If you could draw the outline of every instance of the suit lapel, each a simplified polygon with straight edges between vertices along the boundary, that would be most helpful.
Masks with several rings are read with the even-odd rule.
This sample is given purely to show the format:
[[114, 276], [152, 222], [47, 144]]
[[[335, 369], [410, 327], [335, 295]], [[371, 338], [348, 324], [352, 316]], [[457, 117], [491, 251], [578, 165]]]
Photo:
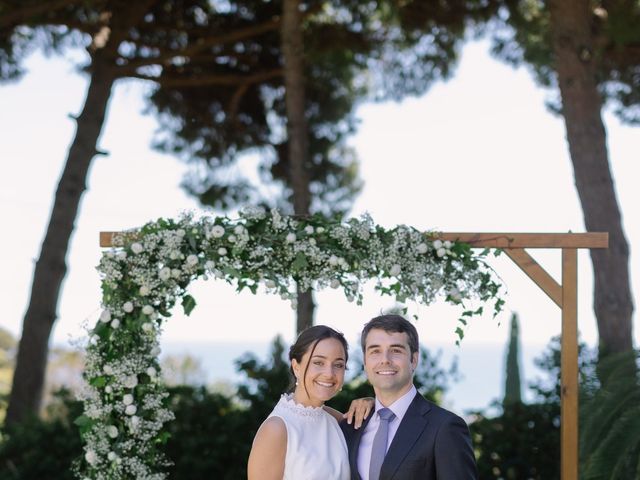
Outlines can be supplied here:
[[411, 448], [423, 432], [428, 422], [425, 414], [431, 409], [430, 405], [418, 392], [407, 410], [389, 448], [384, 460], [381, 471], [380, 478], [385, 479], [390, 478], [398, 468]]

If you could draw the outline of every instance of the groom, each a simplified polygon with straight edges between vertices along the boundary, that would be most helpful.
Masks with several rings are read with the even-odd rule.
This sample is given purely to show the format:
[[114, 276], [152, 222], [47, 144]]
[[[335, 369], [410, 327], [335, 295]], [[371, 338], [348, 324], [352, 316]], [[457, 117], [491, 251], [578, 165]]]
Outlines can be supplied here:
[[417, 391], [413, 383], [413, 374], [417, 366], [419, 351], [418, 332], [411, 323], [399, 315], [382, 315], [371, 320], [365, 325], [361, 337], [365, 370], [376, 396], [375, 411], [358, 431], [344, 421], [341, 425], [348, 446], [352, 480], [476, 480], [477, 472], [467, 425], [460, 417], [424, 399]]

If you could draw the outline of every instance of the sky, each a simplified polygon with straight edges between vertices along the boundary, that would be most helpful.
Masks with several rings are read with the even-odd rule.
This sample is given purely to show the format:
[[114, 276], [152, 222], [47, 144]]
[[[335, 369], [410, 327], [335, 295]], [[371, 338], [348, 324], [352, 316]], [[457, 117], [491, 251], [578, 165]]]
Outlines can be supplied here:
[[[526, 69], [513, 69], [490, 57], [486, 42], [472, 42], [465, 46], [453, 80], [437, 83], [421, 98], [408, 98], [401, 102], [366, 103], [358, 107], [359, 129], [350, 141], [358, 154], [364, 187], [351, 212], [354, 217], [368, 211], [377, 223], [388, 227], [403, 223], [424, 230], [483, 232], [585, 232], [561, 119], [548, 112], [543, 104], [550, 93], [537, 87]], [[0, 86], [0, 209], [4, 226], [0, 241], [3, 263], [0, 297], [3, 308], [0, 324], [18, 337], [29, 297], [33, 268], [44, 235], [53, 198], [75, 127], [72, 117], [81, 111], [87, 84], [86, 78], [76, 73], [71, 60], [33, 55], [27, 63], [29, 73], [19, 82]], [[187, 210], [201, 211], [201, 207], [179, 188], [187, 167], [175, 158], [152, 151], [149, 143], [157, 124], [151, 116], [143, 115], [145, 83], [129, 80], [116, 84], [98, 149], [109, 154], [94, 158], [67, 260], [68, 268], [51, 342], [62, 346], [83, 335], [82, 324], [95, 322], [100, 310], [99, 278], [95, 269], [103, 250], [98, 245], [98, 232], [130, 229], [160, 217], [174, 217]], [[454, 349], [457, 310], [439, 303], [429, 307], [409, 305], [410, 313], [418, 315], [417, 325], [423, 344], [459, 354], [468, 364], [467, 386], [474, 380], [481, 386], [484, 373], [495, 379], [501, 369], [510, 313], [518, 312], [521, 322], [521, 339], [527, 359], [539, 352], [552, 336], [560, 334], [560, 309], [503, 255], [491, 262], [508, 289], [505, 312], [496, 319], [486, 316], [470, 324], [461, 348]], [[279, 333], [288, 343], [294, 339], [295, 317], [288, 303], [267, 295], [236, 294], [231, 286], [211, 281], [194, 283], [190, 288], [199, 305], [189, 318], [177, 312], [166, 325], [163, 338], [164, 345], [191, 345], [205, 351], [208, 345], [266, 343]], [[632, 289], [640, 274], [636, 248], [640, 241], [640, 218], [637, 214], [640, 137], [637, 129], [621, 125], [614, 116], [605, 111], [610, 161], [631, 254]], [[350, 304], [336, 291], [318, 293], [316, 321], [342, 330], [353, 346], [364, 322], [394, 304], [367, 287], [363, 305]], [[592, 274], [588, 251], [579, 251], [579, 327], [582, 339], [594, 346], [598, 335], [592, 308]], [[529, 251], [559, 281], [560, 277], [560, 250]], [[493, 362], [479, 371], [472, 368], [481, 352], [494, 351]], [[458, 399], [451, 402], [467, 406], [474, 402]], [[249, 157], [243, 164], [249, 172], [253, 162]], [[636, 346], [640, 337], [636, 326], [633, 336]]]

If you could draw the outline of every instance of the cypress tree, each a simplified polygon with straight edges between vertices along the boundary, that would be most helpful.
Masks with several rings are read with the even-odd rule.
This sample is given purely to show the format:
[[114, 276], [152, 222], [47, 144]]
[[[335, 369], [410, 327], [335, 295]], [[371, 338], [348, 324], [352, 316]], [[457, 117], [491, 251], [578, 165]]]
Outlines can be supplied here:
[[510, 336], [507, 354], [506, 363], [505, 393], [503, 401], [503, 405], [517, 404], [522, 403], [521, 392], [521, 385], [519, 361], [519, 328], [518, 315], [513, 312], [510, 323]]

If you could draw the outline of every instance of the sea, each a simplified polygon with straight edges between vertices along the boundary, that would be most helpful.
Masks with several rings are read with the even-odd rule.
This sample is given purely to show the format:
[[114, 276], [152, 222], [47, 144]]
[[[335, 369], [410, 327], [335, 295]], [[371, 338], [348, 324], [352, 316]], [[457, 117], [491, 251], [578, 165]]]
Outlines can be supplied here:
[[[449, 384], [449, 388], [443, 399], [444, 406], [461, 415], [468, 416], [474, 411], [483, 411], [488, 414], [495, 410], [494, 404], [500, 401], [504, 393], [504, 387], [506, 348], [504, 344], [463, 344], [459, 348], [453, 344], [430, 346], [429, 351], [432, 355], [439, 355], [439, 366], [447, 371], [453, 362], [457, 362], [457, 381]], [[171, 356], [179, 358], [187, 355], [196, 360], [203, 375], [202, 383], [229, 391], [236, 384], [246, 379], [237, 370], [235, 361], [246, 354], [251, 353], [263, 362], [270, 358], [271, 342], [195, 342], [163, 342], [161, 358]], [[551, 381], [547, 373], [537, 368], [534, 361], [546, 350], [546, 345], [525, 345], [520, 346], [520, 373], [523, 398], [527, 401], [534, 400], [528, 385], [534, 381]], [[356, 359], [350, 367], [352, 372], [362, 367], [357, 362], [361, 357], [361, 353], [353, 349], [349, 357]]]

